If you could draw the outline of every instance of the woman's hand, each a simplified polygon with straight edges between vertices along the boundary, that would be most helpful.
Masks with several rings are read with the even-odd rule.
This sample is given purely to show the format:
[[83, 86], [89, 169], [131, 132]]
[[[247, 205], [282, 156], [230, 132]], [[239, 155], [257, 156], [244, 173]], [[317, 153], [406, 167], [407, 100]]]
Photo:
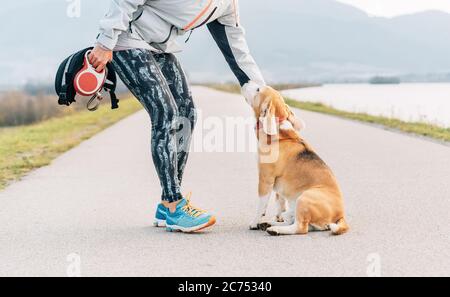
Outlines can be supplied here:
[[249, 82], [243, 85], [241, 89], [241, 93], [245, 98], [247, 102], [250, 106], [254, 107], [256, 97], [259, 92], [260, 88], [263, 87], [252, 81], [249, 81]]
[[107, 63], [111, 61], [113, 57], [113, 51], [104, 49], [99, 45], [97, 45], [91, 52], [88, 57], [89, 61], [94, 68], [96, 68], [96, 72], [100, 72], [104, 70], [107, 64]]

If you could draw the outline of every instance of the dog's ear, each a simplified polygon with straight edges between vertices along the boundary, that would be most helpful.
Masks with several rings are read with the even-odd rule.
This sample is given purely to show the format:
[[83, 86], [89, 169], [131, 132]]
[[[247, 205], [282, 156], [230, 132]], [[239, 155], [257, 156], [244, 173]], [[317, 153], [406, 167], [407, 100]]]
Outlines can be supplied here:
[[290, 106], [286, 105], [289, 115], [287, 119], [293, 126], [295, 130], [300, 131], [306, 128], [305, 122], [297, 117], [292, 111], [289, 107]]
[[270, 135], [268, 136], [273, 136], [278, 134], [278, 130], [276, 117], [275, 112], [275, 107], [271, 100], [268, 102], [263, 104], [261, 111], [260, 118], [260, 120], [262, 124], [262, 128], [265, 134]]

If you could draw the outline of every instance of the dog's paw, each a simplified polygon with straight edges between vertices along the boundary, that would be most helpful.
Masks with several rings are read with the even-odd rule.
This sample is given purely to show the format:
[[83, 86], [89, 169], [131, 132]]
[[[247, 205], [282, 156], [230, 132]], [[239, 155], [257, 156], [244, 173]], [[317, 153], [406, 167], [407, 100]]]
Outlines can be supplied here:
[[268, 228], [267, 231], [268, 234], [272, 236], [279, 236], [280, 234], [273, 228]]
[[272, 226], [271, 225], [271, 224], [267, 222], [263, 222], [265, 223], [261, 223], [257, 225], [259, 230], [265, 231]]

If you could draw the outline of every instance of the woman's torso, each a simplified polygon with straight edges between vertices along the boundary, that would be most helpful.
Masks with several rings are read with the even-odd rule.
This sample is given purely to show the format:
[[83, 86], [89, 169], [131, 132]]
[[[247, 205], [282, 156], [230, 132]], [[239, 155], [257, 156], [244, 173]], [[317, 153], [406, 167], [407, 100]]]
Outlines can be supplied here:
[[178, 46], [175, 41], [175, 38], [199, 27], [207, 24], [227, 14], [234, 13], [237, 21], [237, 17], [236, 4], [235, 0], [147, 0], [145, 4], [133, 15], [133, 19], [130, 23], [128, 35], [133, 39], [141, 39], [149, 43], [152, 47], [165, 52], [172, 52], [177, 51]]

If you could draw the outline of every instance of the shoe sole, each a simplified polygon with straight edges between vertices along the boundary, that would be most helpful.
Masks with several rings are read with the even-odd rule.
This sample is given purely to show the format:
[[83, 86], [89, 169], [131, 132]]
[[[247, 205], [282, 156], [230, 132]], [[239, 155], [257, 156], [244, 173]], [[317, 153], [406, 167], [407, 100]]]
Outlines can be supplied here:
[[166, 227], [166, 220], [155, 219], [154, 224], [153, 222], [153, 226], [158, 228], [165, 227]]
[[166, 230], [169, 232], [174, 232], [193, 233], [198, 232], [207, 228], [214, 225], [216, 223], [216, 219], [215, 217], [211, 217], [209, 221], [206, 223], [195, 227], [189, 228], [184, 228], [179, 226], [173, 225], [167, 225]]

